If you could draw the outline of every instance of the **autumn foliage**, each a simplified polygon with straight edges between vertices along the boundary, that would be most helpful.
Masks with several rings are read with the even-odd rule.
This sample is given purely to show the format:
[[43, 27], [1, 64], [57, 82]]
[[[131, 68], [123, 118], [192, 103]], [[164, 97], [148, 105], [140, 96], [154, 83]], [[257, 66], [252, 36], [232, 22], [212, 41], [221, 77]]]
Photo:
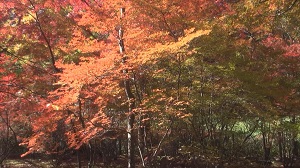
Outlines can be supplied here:
[[[120, 147], [113, 154], [121, 155], [132, 149], [140, 159], [135, 161], [140, 165], [164, 166], [158, 158], [164, 156], [180, 156], [189, 157], [207, 155], [214, 165], [224, 163], [221, 159], [225, 160], [250, 155], [256, 142], [261, 144], [260, 152], [264, 153], [263, 160], [271, 160], [270, 144], [276, 143], [280, 146], [274, 154], [279, 156], [284, 165], [287, 157], [296, 158], [299, 153], [287, 154], [289, 149], [299, 150], [296, 145], [284, 148], [290, 139], [291, 143], [298, 143], [299, 139], [298, 131], [299, 85], [299, 70], [300, 42], [297, 17], [300, 13], [298, 0], [285, 1], [191, 0], [18, 0], [0, 1], [0, 87], [1, 137], [14, 137], [14, 143], [27, 148], [22, 156], [38, 153], [62, 155], [70, 150], [79, 152], [87, 147], [92, 151], [108, 142]], [[131, 116], [133, 128], [127, 127]], [[132, 147], [124, 141], [131, 141], [136, 145]], [[134, 167], [134, 163], [129, 162], [128, 167]], [[276, 136], [285, 140], [275, 141]]]

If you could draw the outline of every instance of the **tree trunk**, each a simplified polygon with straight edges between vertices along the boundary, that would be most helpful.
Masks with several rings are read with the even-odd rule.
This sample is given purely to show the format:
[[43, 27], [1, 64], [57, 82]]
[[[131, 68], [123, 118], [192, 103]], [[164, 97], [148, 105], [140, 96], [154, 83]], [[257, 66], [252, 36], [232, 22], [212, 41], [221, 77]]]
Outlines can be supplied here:
[[282, 143], [283, 143], [282, 140], [283, 142], [282, 132], [278, 132], [278, 145], [279, 155], [280, 161], [283, 161], [283, 150]]
[[[128, 149], [127, 147], [128, 155], [128, 168], [132, 168], [135, 167], [134, 158], [134, 144], [133, 131], [135, 116], [133, 110], [135, 107], [135, 97], [132, 92], [129, 79], [125, 79], [124, 81], [125, 91], [129, 105], [128, 111], [127, 126], [127, 131]], [[122, 56], [122, 63], [125, 64], [127, 59], [125, 53], [125, 49], [123, 37], [123, 30], [122, 23], [120, 24], [118, 31], [118, 40], [120, 53]], [[125, 12], [125, 8], [121, 8], [120, 10], [121, 16], [120, 15], [121, 21], [124, 16]], [[124, 75], [128, 74], [128, 70], [126, 69], [124, 70], [123, 71]]]
[[136, 166], [133, 165], [135, 165], [134, 160], [134, 144], [132, 136], [133, 134], [134, 117], [134, 114], [129, 114], [128, 119], [127, 127], [128, 135], [128, 150], [127, 148], [128, 152], [128, 168], [132, 168]]
[[[86, 127], [84, 121], [84, 119], [82, 113], [82, 103], [80, 97], [78, 97], [78, 104], [79, 112], [78, 110], [79, 118], [80, 123], [81, 121], [82, 128], [85, 128]], [[89, 153], [89, 157], [88, 168], [92, 168], [93, 164], [93, 151], [92, 147], [91, 142], [88, 142]]]
[[[300, 156], [299, 155], [299, 148], [298, 150], [299, 146], [299, 143], [297, 139], [298, 133], [297, 135], [297, 131], [293, 130], [292, 135], [293, 137], [292, 138], [293, 150], [292, 148], [293, 158], [296, 157]], [[295, 114], [292, 119], [293, 126], [294, 125], [298, 124], [296, 123], [296, 119]]]
[[91, 142], [88, 143], [89, 151], [89, 157], [88, 168], [92, 168], [94, 164], [94, 156], [93, 147], [91, 143]]
[[269, 138], [267, 134], [267, 131], [265, 130], [266, 128], [264, 127], [266, 127], [264, 123], [263, 122], [261, 126], [262, 136], [263, 144], [264, 156], [265, 164], [267, 164], [269, 162], [270, 158], [271, 147], [271, 143]]
[[79, 168], [83, 167], [81, 166], [81, 162], [80, 149], [79, 149], [76, 151], [77, 157], [78, 168]]

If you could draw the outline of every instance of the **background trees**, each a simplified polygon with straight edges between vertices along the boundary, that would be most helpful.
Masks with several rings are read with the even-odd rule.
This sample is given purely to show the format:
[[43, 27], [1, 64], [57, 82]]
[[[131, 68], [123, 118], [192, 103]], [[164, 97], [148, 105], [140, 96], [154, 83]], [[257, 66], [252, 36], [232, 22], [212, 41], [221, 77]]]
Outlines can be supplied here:
[[[145, 166], [168, 167], [181, 165], [193, 166], [238, 164], [239, 160], [245, 164], [259, 160], [266, 164], [277, 158], [286, 167], [295, 165], [299, 150], [298, 124], [299, 90], [299, 33], [297, 17], [299, 13], [299, 1], [209, 1], [199, 0], [177, 1], [145, 1], [141, 0], [123, 1], [36, 1], [32, 0], [1, 2], [1, 30], [0, 103], [3, 145], [1, 156], [4, 160], [18, 143], [28, 148], [28, 152], [20, 151], [24, 156], [34, 153], [50, 154], [54, 157], [77, 152], [78, 166], [82, 165], [82, 153], [88, 153], [89, 168], [101, 161], [108, 164], [124, 155], [128, 146], [126, 134], [130, 135], [134, 144], [130, 149], [136, 157], [130, 160]], [[135, 115], [131, 128], [126, 127], [128, 116]], [[129, 167], [133, 167], [135, 163], [131, 161]]]

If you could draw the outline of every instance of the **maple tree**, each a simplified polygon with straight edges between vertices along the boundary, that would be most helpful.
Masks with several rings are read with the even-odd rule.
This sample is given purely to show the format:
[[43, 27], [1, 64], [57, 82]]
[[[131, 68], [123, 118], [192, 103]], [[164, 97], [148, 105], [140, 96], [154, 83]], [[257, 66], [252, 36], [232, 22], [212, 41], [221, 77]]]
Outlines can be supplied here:
[[[89, 154], [89, 167], [93, 167], [93, 150], [110, 143], [111, 149], [102, 148], [102, 157], [115, 157], [125, 151], [128, 156], [128, 167], [134, 167], [136, 161], [144, 166], [162, 166], [179, 155], [186, 157], [205, 155], [216, 165], [243, 156], [257, 156], [252, 153], [263, 153], [265, 162], [271, 160], [271, 152], [275, 151], [285, 165], [294, 164], [288, 160], [297, 157], [298, 130], [299, 86], [299, 34], [297, 17], [299, 13], [299, 1], [249, 1], [165, 0], [132, 0], [128, 1], [76, 0], [11, 0], [0, 3], [0, 42], [1, 60], [0, 71], [0, 101], [1, 123], [5, 129], [1, 130], [1, 137], [7, 138], [7, 143], [20, 143], [29, 149], [22, 157], [36, 152], [62, 155], [70, 149], [78, 152], [78, 166], [81, 167], [80, 152], [88, 146]], [[188, 159], [191, 165], [200, 166], [199, 160]], [[261, 148], [257, 149], [254, 144], [261, 144]], [[284, 140], [275, 141], [274, 136]], [[272, 147], [276, 143], [279, 149]], [[163, 154], [172, 158], [167, 158], [163, 158]], [[135, 156], [139, 156], [139, 160], [134, 160]], [[287, 145], [291, 141], [293, 145]]]

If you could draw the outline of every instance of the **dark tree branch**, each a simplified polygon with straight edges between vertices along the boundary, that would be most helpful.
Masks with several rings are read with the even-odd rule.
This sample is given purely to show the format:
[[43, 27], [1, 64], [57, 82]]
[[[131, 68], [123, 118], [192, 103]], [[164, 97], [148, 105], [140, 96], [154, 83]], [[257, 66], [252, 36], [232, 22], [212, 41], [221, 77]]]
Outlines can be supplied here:
[[[55, 62], [55, 57], [51, 46], [50, 41], [47, 37], [41, 25], [39, 17], [37, 12], [35, 12], [35, 16], [34, 16], [28, 12], [35, 20], [38, 27], [45, 41], [50, 54], [51, 60], [52, 65], [55, 71], [56, 72], [60, 72], [60, 70], [56, 67]], [[30, 0], [28, 0], [34, 9], [35, 9], [35, 7], [32, 1]]]
[[277, 10], [275, 15], [278, 16], [282, 15], [288, 12], [293, 9], [293, 8], [299, 0], [294, 0], [291, 4], [286, 10], [282, 11], [281, 10]]

